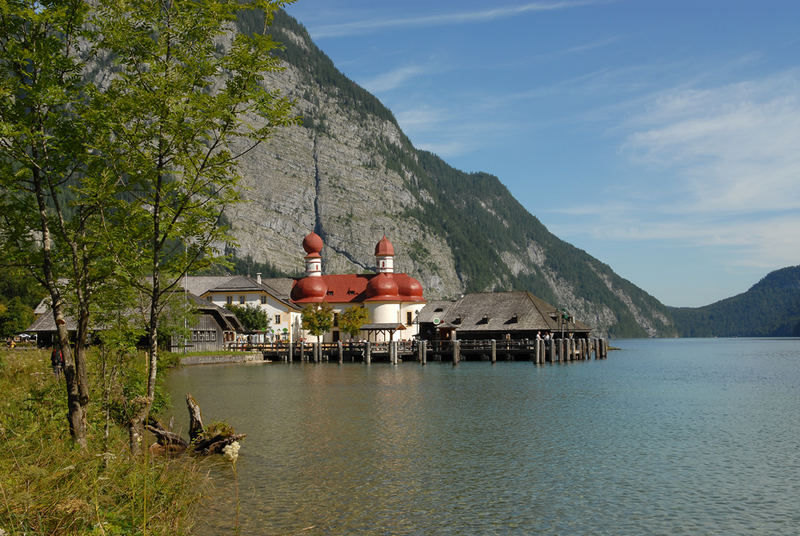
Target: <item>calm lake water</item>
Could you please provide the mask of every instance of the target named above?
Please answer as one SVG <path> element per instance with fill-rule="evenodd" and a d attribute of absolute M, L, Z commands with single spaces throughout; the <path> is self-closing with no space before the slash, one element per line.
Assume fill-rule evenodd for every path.
<path fill-rule="evenodd" d="M 238 465 L 241 534 L 456 534 L 460 535 L 507 534 L 797 534 L 800 529 L 800 339 L 697 339 L 693 340 L 615 340 L 608 360 L 537 366 L 527 362 L 479 362 L 415 364 L 270 364 L 201 366 L 178 369 L 170 378 L 177 427 L 188 428 L 183 396 L 190 391 L 202 406 L 205 423 L 224 419 L 246 434 Z M 197 534 L 231 534 L 234 526 L 233 474 L 229 463 L 210 463 L 217 484 L 198 521 Z"/>

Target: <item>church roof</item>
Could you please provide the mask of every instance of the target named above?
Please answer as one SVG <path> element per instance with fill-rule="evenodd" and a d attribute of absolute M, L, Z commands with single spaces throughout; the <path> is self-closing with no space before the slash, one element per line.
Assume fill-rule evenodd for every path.
<path fill-rule="evenodd" d="M 317 276 L 312 279 L 320 279 L 324 282 L 326 289 L 324 297 L 309 297 L 302 294 L 299 282 L 309 278 L 298 279 L 292 290 L 292 300 L 296 303 L 316 303 L 324 301 L 330 303 L 359 303 L 370 301 L 424 302 L 421 291 L 421 286 L 414 278 L 404 273 L 386 273 L 382 274 L 334 274 Z M 393 295 L 388 294 L 374 295 L 369 285 L 374 278 L 386 279 L 387 277 L 395 283 Z"/>
<path fill-rule="evenodd" d="M 395 256 L 393 245 L 386 235 L 384 234 L 380 241 L 376 245 L 375 252 L 375 256 Z"/>

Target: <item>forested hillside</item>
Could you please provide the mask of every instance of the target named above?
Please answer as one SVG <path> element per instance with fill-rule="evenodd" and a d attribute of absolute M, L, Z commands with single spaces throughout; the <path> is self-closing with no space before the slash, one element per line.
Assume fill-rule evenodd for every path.
<path fill-rule="evenodd" d="M 773 271 L 744 293 L 700 308 L 672 308 L 672 313 L 680 336 L 687 337 L 783 336 L 800 336 L 800 265 Z"/>

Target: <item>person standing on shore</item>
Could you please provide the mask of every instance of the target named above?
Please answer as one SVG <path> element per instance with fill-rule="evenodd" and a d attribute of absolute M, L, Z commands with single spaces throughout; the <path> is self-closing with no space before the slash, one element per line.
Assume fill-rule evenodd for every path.
<path fill-rule="evenodd" d="M 56 378 L 60 378 L 60 374 L 63 368 L 64 364 L 64 360 L 63 355 L 59 347 L 54 346 L 51 355 L 51 365 L 53 369 L 53 372 Z"/>

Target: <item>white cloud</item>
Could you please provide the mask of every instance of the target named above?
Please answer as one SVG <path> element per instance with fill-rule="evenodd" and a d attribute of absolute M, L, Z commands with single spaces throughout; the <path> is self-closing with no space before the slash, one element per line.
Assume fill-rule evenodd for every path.
<path fill-rule="evenodd" d="M 442 26 L 486 21 L 510 17 L 526 13 L 562 10 L 602 3 L 595 0 L 575 0 L 571 1 L 543 2 L 531 2 L 517 6 L 505 6 L 478 11 L 468 11 L 418 17 L 413 17 L 386 19 L 375 19 L 317 26 L 308 29 L 314 39 L 330 37 L 341 37 L 369 33 L 388 28 L 395 28 L 429 26 Z"/>
<path fill-rule="evenodd" d="M 447 142 L 421 143 L 418 147 L 419 149 L 431 152 L 442 158 L 450 158 L 464 154 L 472 148 L 468 144 L 462 141 L 455 140 Z"/>
<path fill-rule="evenodd" d="M 800 209 L 800 83 L 800 72 L 790 71 L 766 79 L 701 90 L 684 89 L 660 94 L 653 99 L 647 111 L 632 119 L 629 124 L 634 130 L 627 138 L 623 150 L 636 161 L 649 169 L 674 173 L 688 196 L 685 200 L 684 209 L 691 212 L 749 214 Z"/>
<path fill-rule="evenodd" d="M 415 77 L 419 76 L 425 73 L 425 69 L 419 66 L 412 65 L 397 68 L 360 83 L 363 87 L 372 93 L 378 93 L 393 90 Z"/>
<path fill-rule="evenodd" d="M 396 113 L 396 119 L 405 133 L 424 131 L 428 131 L 447 120 L 447 115 L 445 111 L 441 109 L 433 108 L 429 106 L 425 106 L 418 108 L 409 109 Z"/>

